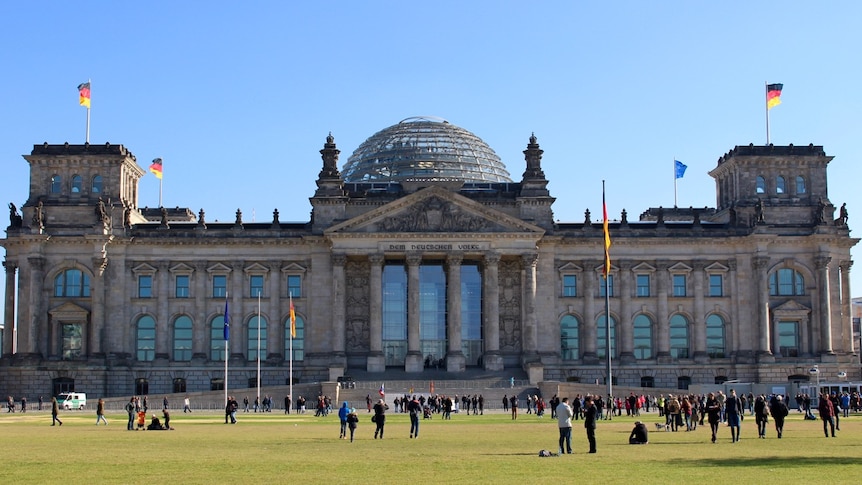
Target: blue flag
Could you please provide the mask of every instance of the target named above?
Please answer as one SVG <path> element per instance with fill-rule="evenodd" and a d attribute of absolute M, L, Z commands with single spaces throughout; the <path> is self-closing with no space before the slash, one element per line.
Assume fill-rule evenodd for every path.
<path fill-rule="evenodd" d="M 674 161 L 675 167 L 675 178 L 678 179 L 683 178 L 685 172 L 687 168 L 687 166 L 681 162 L 677 160 Z"/>
<path fill-rule="evenodd" d="M 229 315 L 228 304 L 227 293 L 226 295 L 224 315 L 224 340 L 227 341 L 229 340 Z"/>

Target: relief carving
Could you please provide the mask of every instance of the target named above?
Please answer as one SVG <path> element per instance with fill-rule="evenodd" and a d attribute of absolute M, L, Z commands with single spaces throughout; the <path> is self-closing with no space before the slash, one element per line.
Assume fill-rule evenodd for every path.
<path fill-rule="evenodd" d="M 370 268 L 368 262 L 362 261 L 347 261 L 344 266 L 345 276 L 345 319 L 347 323 L 345 330 L 346 351 L 366 351 L 370 346 L 370 337 L 369 320 L 370 310 L 369 277 Z"/>
<path fill-rule="evenodd" d="M 521 272 L 520 261 L 505 261 L 500 263 L 499 268 L 500 295 L 499 308 L 501 326 L 500 331 L 500 350 L 510 352 L 520 352 L 521 348 Z"/>
<path fill-rule="evenodd" d="M 436 197 L 431 197 L 412 206 L 403 214 L 383 219 L 379 224 L 381 230 L 388 232 L 481 232 L 490 230 L 494 224 L 490 221 L 465 212 L 456 205 Z"/>

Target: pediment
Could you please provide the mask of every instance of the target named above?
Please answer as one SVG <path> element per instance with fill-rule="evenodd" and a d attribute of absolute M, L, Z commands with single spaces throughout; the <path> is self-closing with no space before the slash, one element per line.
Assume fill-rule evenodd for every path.
<path fill-rule="evenodd" d="M 488 207 L 470 199 L 440 187 L 430 187 L 410 195 L 329 228 L 324 234 L 331 236 L 342 234 L 444 233 L 514 233 L 544 235 L 544 229 Z"/>
<path fill-rule="evenodd" d="M 170 272 L 175 273 L 180 273 L 182 274 L 194 272 L 194 268 L 184 263 L 180 263 L 170 267 Z"/>
<path fill-rule="evenodd" d="M 788 301 L 778 306 L 773 308 L 773 313 L 786 314 L 810 313 L 810 308 L 794 300 L 788 300 Z"/>
<path fill-rule="evenodd" d="M 145 263 L 140 264 L 135 266 L 130 270 L 135 274 L 149 274 L 157 272 L 157 268 L 149 264 Z"/>
<path fill-rule="evenodd" d="M 708 272 L 727 272 L 729 271 L 729 267 L 718 262 L 714 262 L 706 267 L 705 270 Z"/>
<path fill-rule="evenodd" d="M 282 273 L 296 273 L 300 272 L 305 273 L 307 268 L 299 264 L 295 263 L 288 263 L 290 264 L 285 264 L 281 270 Z"/>
<path fill-rule="evenodd" d="M 205 270 L 209 273 L 229 273 L 231 270 L 231 268 L 221 263 L 217 263 L 213 265 L 209 267 Z"/>
<path fill-rule="evenodd" d="M 254 274 L 267 273 L 269 272 L 269 268 L 259 263 L 254 263 L 244 269 L 245 273 L 250 274 Z"/>
<path fill-rule="evenodd" d="M 643 272 L 651 273 L 656 271 L 655 267 L 645 262 L 642 262 L 632 268 L 633 273 L 634 272 L 638 272 L 645 273 Z"/>
<path fill-rule="evenodd" d="M 52 319 L 58 321 L 86 321 L 90 311 L 72 302 L 66 302 L 52 309 L 48 312 Z"/>
<path fill-rule="evenodd" d="M 579 272 L 583 271 L 582 267 L 572 262 L 567 262 L 559 267 L 558 270 L 560 272 Z"/>
<path fill-rule="evenodd" d="M 692 267 L 685 264 L 681 262 L 678 262 L 667 269 L 671 272 L 678 272 L 676 273 L 685 272 L 690 272 L 692 271 Z"/>

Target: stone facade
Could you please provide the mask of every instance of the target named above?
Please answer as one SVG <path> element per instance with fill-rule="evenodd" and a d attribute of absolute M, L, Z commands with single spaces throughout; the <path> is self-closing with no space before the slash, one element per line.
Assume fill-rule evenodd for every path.
<path fill-rule="evenodd" d="M 331 135 L 321 151 L 323 161 L 308 223 L 281 223 L 276 210 L 270 223 L 245 223 L 239 210 L 234 223 L 206 223 L 204 210 L 139 208 L 136 185 L 144 173 L 129 150 L 115 145 L 36 145 L 26 159 L 31 166 L 30 195 L 20 214 L 11 206 L 5 246 L 6 290 L 0 389 L 11 395 L 50 394 L 70 387 L 106 396 L 212 390 L 224 384 L 223 314 L 228 310 L 231 326 L 228 354 L 230 388 L 252 386 L 256 376 L 256 337 L 261 335 L 261 385 L 285 385 L 292 361 L 294 381 L 331 380 L 357 369 L 374 374 L 391 367 L 421 373 L 433 351 L 454 378 L 470 367 L 502 372 L 511 367 L 527 371 L 532 380 L 605 381 L 606 365 L 603 228 L 586 213 L 583 222 L 556 223 L 536 137 L 531 137 L 525 153 L 526 168 L 520 183 L 475 184 L 429 178 L 386 184 L 345 183 L 337 168 L 339 152 Z M 611 222 L 610 308 L 613 376 L 617 385 L 680 388 L 732 379 L 754 382 L 800 380 L 815 363 L 825 372 L 844 371 L 852 381 L 861 377 L 851 322 L 849 280 L 851 239 L 845 213 L 838 213 L 827 195 L 827 165 L 831 158 L 819 147 L 744 146 L 726 153 L 710 173 L 716 180 L 716 208 L 649 208 L 635 221 Z M 428 267 L 446 281 L 434 296 L 444 336 L 428 336 Z M 296 315 L 297 338 L 291 338 L 291 313 Z M 391 299 L 396 286 L 404 299 Z"/>

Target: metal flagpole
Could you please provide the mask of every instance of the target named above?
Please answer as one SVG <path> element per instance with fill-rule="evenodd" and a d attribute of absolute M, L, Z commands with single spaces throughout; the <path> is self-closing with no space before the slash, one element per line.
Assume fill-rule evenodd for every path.
<path fill-rule="evenodd" d="M 293 381 L 292 377 L 293 371 L 293 343 L 295 324 L 295 310 L 292 301 L 292 291 L 289 292 L 290 306 L 289 320 L 290 326 L 289 331 L 290 335 L 289 346 L 289 394 L 291 398 L 291 402 L 294 398 L 293 389 Z"/>
<path fill-rule="evenodd" d="M 678 208 L 677 201 L 677 176 L 676 163 L 676 159 L 674 156 L 672 165 L 673 165 L 674 188 L 674 208 Z"/>
<path fill-rule="evenodd" d="M 159 178 L 159 206 L 160 208 L 163 207 L 162 202 L 162 186 L 163 182 L 162 178 Z"/>
<path fill-rule="evenodd" d="M 224 400 L 226 407 L 228 400 L 228 369 L 229 347 L 229 326 L 228 303 L 228 291 L 226 291 L 225 300 L 224 325 L 225 349 L 225 360 L 224 383 Z"/>
<path fill-rule="evenodd" d="M 605 240 L 604 244 L 606 253 L 605 258 L 604 270 L 605 276 L 605 310 L 606 354 L 607 360 L 606 364 L 607 370 L 607 386 L 608 400 L 613 395 L 612 386 L 612 366 L 611 343 L 610 316 L 610 299 L 609 301 L 610 289 L 609 279 L 610 273 L 610 266 L 609 268 L 610 259 L 608 255 L 608 237 L 609 235 L 607 209 L 605 199 L 605 182 L 603 179 L 603 204 Z"/>
<path fill-rule="evenodd" d="M 260 365 L 260 350 L 261 338 L 260 334 L 261 326 L 261 296 L 259 290 L 258 297 L 258 304 L 257 327 L 257 395 L 258 403 L 260 403 L 260 378 L 261 374 Z"/>
<path fill-rule="evenodd" d="M 769 114 L 769 108 L 768 101 L 769 103 L 768 94 L 768 82 L 765 81 L 765 98 L 766 120 L 766 145 L 768 146 L 770 143 Z"/>
<path fill-rule="evenodd" d="M 86 143 L 89 143 L 90 125 L 90 106 L 88 106 L 87 109 L 86 131 L 86 134 L 85 139 Z M 89 85 L 91 90 L 91 81 L 92 80 L 88 79 L 88 84 Z M 90 105 L 91 103 L 91 95 L 90 97 Z"/>

